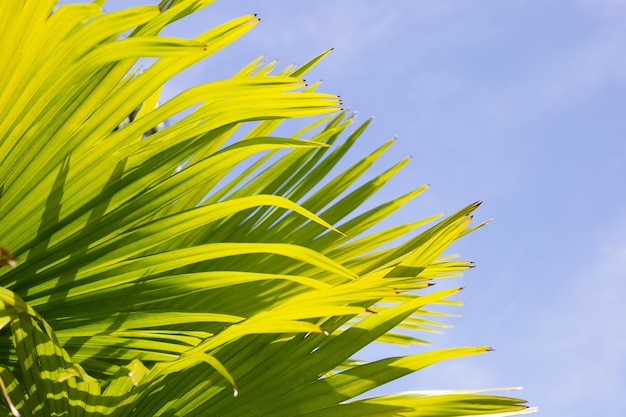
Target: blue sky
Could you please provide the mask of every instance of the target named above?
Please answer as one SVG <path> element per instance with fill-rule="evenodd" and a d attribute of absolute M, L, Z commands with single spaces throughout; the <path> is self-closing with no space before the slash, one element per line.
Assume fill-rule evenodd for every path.
<path fill-rule="evenodd" d="M 477 216 L 495 221 L 455 245 L 454 251 L 479 265 L 458 282 L 467 288 L 458 298 L 466 303 L 452 329 L 430 337 L 434 347 L 488 344 L 497 350 L 487 355 L 440 364 L 392 385 L 395 390 L 525 386 L 522 396 L 541 409 L 541 416 L 621 416 L 620 397 L 626 390 L 626 191 L 626 117 L 626 0 L 571 0 L 567 1 L 493 0 L 383 0 L 268 1 L 222 0 L 190 19 L 182 31 L 190 37 L 222 21 L 244 14 L 258 13 L 262 21 L 252 32 L 232 46 L 174 80 L 165 94 L 173 94 L 188 86 L 225 76 L 262 54 L 283 64 L 302 63 L 331 46 L 336 48 L 307 78 L 324 80 L 323 90 L 340 94 L 345 104 L 364 120 L 372 114 L 376 119 L 362 140 L 364 151 L 371 150 L 393 135 L 399 138 L 384 164 L 412 155 L 414 160 L 387 190 L 388 198 L 427 182 L 433 188 L 393 219 L 396 224 L 442 211 L 449 213 L 473 201 L 484 200 Z M 107 2 L 104 9 L 149 2 L 115 0 Z"/>

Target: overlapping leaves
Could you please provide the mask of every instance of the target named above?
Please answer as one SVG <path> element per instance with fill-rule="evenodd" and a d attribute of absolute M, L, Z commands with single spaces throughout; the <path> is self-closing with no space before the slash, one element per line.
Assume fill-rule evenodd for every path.
<path fill-rule="evenodd" d="M 96 3 L 55 7 L 55 2 L 16 1 L 0 2 L 0 34 L 4 47 L 0 54 L 0 242 L 0 275 L 2 318 L 0 378 L 5 399 L 0 412 L 26 415 L 163 416 L 292 416 L 361 415 L 452 416 L 524 412 L 522 400 L 482 395 L 477 392 L 420 392 L 351 401 L 369 390 L 441 360 L 486 352 L 488 347 L 450 349 L 360 364 L 350 360 L 360 349 L 376 341 L 420 343 L 413 335 L 394 333 L 395 328 L 423 329 L 429 325 L 427 306 L 443 302 L 458 290 L 424 291 L 435 278 L 456 275 L 471 265 L 441 256 L 446 247 L 469 231 L 473 204 L 416 235 L 415 231 L 435 217 L 370 234 L 368 230 L 425 189 L 420 188 L 356 216 L 352 215 L 408 161 L 404 161 L 365 182 L 358 182 L 391 143 L 336 174 L 339 162 L 366 128 L 367 122 L 350 133 L 353 116 L 340 111 L 337 98 L 304 84 L 301 76 L 325 54 L 300 67 L 290 67 L 274 75 L 274 66 L 255 61 L 231 78 L 193 87 L 157 107 L 159 90 L 169 78 L 241 36 L 257 22 L 255 15 L 236 19 L 189 40 L 159 37 L 160 29 L 211 2 L 195 0 L 163 1 L 159 7 L 143 6 L 104 15 Z M 274 133 L 283 118 L 327 115 L 289 138 Z M 144 72 L 132 72 L 138 57 L 157 58 Z M 178 121 L 156 132 L 152 128 L 174 118 Z M 132 123 L 121 122 L 139 108 Z"/>

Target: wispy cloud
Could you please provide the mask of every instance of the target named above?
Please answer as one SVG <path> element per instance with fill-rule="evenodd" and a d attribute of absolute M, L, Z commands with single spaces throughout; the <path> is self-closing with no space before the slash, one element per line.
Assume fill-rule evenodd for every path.
<path fill-rule="evenodd" d="M 597 245 L 590 245 L 597 248 L 592 264 L 582 267 L 576 276 L 563 278 L 551 304 L 542 307 L 536 306 L 528 322 L 533 322 L 532 337 L 541 342 L 541 350 L 535 354 L 541 377 L 535 382 L 544 383 L 544 387 L 534 387 L 539 390 L 543 389 L 550 394 L 543 397 L 548 404 L 542 407 L 553 415 L 584 416 L 591 409 L 595 409 L 598 415 L 621 415 L 617 400 L 623 393 L 626 383 L 626 328 L 623 323 L 626 312 L 626 238 L 626 216 L 616 223 L 614 228 L 597 233 Z"/>

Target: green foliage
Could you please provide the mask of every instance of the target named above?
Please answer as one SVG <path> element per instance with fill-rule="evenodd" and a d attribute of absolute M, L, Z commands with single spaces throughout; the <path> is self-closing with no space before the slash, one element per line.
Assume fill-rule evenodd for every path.
<path fill-rule="evenodd" d="M 424 190 L 425 186 L 355 216 L 355 212 L 408 161 L 403 161 L 357 187 L 357 183 L 390 144 L 335 175 L 334 170 L 368 124 L 347 131 L 355 117 L 341 110 L 336 96 L 317 92 L 317 85 L 306 86 L 301 78 L 325 53 L 301 67 L 289 67 L 274 75 L 274 65 L 255 61 L 231 78 L 198 85 L 157 106 L 160 89 L 171 77 L 237 39 L 256 24 L 256 16 L 244 16 L 210 30 L 191 40 L 158 37 L 159 30 L 211 2 L 195 0 L 175 0 L 103 14 L 98 2 L 55 7 L 55 1 L 12 0 L 0 2 L 0 246 L 0 386 L 5 400 L 0 403 L 0 415 L 45 416 L 457 416 L 529 412 L 522 400 L 481 394 L 477 391 L 415 392 L 364 399 L 359 396 L 381 385 L 442 360 L 483 353 L 488 347 L 448 349 L 364 363 L 351 360 L 362 348 L 375 342 L 422 343 L 419 339 L 393 331 L 398 328 L 424 329 L 429 305 L 442 303 L 459 289 L 430 291 L 431 280 L 456 275 L 471 265 L 441 255 L 452 242 L 467 233 L 475 203 L 415 234 L 415 230 L 436 217 L 371 234 L 371 228 Z M 274 134 L 282 119 L 317 116 L 315 123 L 288 138 Z M 157 60 L 143 72 L 132 71 L 139 57 L 153 57 Z M 158 130 L 152 128 L 177 117 L 177 122 Z"/>

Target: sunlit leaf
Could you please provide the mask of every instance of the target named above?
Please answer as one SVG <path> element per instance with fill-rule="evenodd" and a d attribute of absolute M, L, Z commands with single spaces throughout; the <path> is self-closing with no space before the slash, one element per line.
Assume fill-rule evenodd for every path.
<path fill-rule="evenodd" d="M 447 217 L 436 215 L 381 229 L 381 223 L 429 187 L 416 185 L 398 196 L 373 197 L 411 161 L 408 157 L 380 172 L 371 172 L 394 141 L 387 141 L 359 161 L 346 160 L 371 121 L 352 127 L 356 116 L 342 110 L 338 96 L 323 92 L 323 84 L 302 77 L 331 51 L 325 51 L 302 65 L 279 66 L 256 58 L 230 78 L 202 83 L 164 100 L 160 95 L 169 79 L 238 39 L 259 23 L 256 14 L 239 17 L 187 39 L 161 36 L 162 29 L 210 4 L 212 0 L 164 0 L 157 6 L 140 6 L 106 14 L 102 1 L 58 6 L 52 1 L 0 1 L 0 268 L 0 415 L 27 416 L 286 416 L 432 416 L 505 415 L 531 412 L 520 399 L 494 396 L 480 390 L 412 392 L 368 398 L 369 391 L 438 362 L 486 352 L 485 346 L 416 352 L 413 345 L 426 343 L 421 335 L 442 327 L 440 305 L 458 305 L 455 288 L 432 291 L 435 280 L 457 276 L 473 264 L 449 256 L 449 245 L 484 223 L 471 225 L 476 202 Z M 359 361 L 361 349 L 379 342 L 407 345 L 406 356 Z M 281 122 L 291 118 L 309 118 L 294 134 L 285 134 Z"/>

